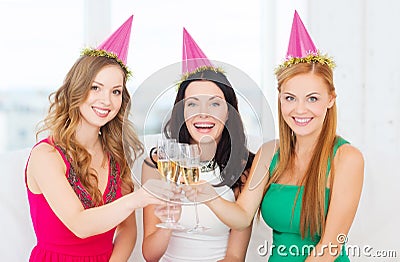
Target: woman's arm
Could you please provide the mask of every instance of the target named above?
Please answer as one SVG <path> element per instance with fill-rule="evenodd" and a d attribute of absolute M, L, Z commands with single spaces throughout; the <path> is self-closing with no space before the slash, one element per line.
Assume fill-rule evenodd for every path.
<path fill-rule="evenodd" d="M 168 246 L 169 241 L 172 231 L 173 230 L 158 228 L 155 225 L 161 222 L 159 218 L 155 215 L 155 205 L 149 205 L 143 209 L 143 226 L 144 232 L 142 250 L 143 256 L 147 262 L 154 261 L 158 261 L 164 254 Z M 160 176 L 155 167 L 150 167 L 145 161 L 142 166 L 142 183 L 146 183 L 150 179 L 160 179 Z M 146 159 L 147 163 L 151 163 L 150 159 Z"/>
<path fill-rule="evenodd" d="M 128 261 L 135 246 L 137 235 L 137 229 L 135 213 L 134 211 L 132 214 L 128 216 L 125 220 L 118 225 L 116 231 L 114 238 L 114 245 L 112 254 L 110 258 L 109 262 L 117 262 Z M 122 194 L 125 195 L 131 193 L 124 187 L 122 187 Z"/>
<path fill-rule="evenodd" d="M 251 224 L 249 227 L 243 230 L 237 230 L 231 229 L 229 237 L 227 249 L 226 254 L 224 259 L 219 262 L 240 261 L 245 261 L 248 246 L 250 239 L 252 228 Z M 249 175 L 250 170 L 245 170 L 240 178 L 243 183 L 245 183 Z M 243 190 L 243 186 L 234 188 L 235 199 L 237 199 L 240 194 L 241 190 Z"/>
<path fill-rule="evenodd" d="M 137 191 L 126 195 L 108 204 L 99 207 L 91 208 L 85 210 L 76 194 L 70 185 L 65 175 L 66 169 L 64 162 L 58 151 L 48 144 L 42 143 L 32 150 L 30 159 L 27 168 L 27 177 L 29 189 L 34 193 L 43 195 L 51 208 L 64 225 L 78 237 L 83 238 L 106 232 L 116 226 L 128 217 L 136 208 L 140 208 L 150 204 L 162 204 L 164 202 L 154 197 L 142 188 Z M 150 183 L 146 187 L 151 187 L 151 190 L 159 190 L 161 194 L 168 194 L 169 190 L 164 191 L 163 184 L 154 185 Z"/>
<path fill-rule="evenodd" d="M 114 243 L 113 251 L 109 261 L 112 262 L 117 262 L 128 261 L 135 246 L 137 235 L 137 227 L 136 223 L 135 212 L 131 213 L 124 221 L 117 226 Z"/>
<path fill-rule="evenodd" d="M 197 189 L 197 195 L 196 197 L 198 201 L 205 201 L 206 203 L 222 222 L 232 229 L 242 230 L 250 226 L 254 217 L 254 215 L 262 200 L 265 187 L 268 181 L 269 175 L 268 170 L 275 148 L 276 141 L 272 141 L 263 145 L 258 151 L 255 157 L 251 168 L 249 177 L 240 196 L 236 202 L 232 202 L 225 200 L 221 197 L 216 195 L 216 193 L 212 186 L 202 180 L 198 185 L 194 185 Z M 189 199 L 193 200 L 196 193 L 194 189 L 189 186 L 185 186 L 186 195 Z"/>
<path fill-rule="evenodd" d="M 317 255 L 310 255 L 306 261 L 334 261 L 335 257 L 340 254 L 341 246 L 347 239 L 347 235 L 354 219 L 361 195 L 364 173 L 364 161 L 361 152 L 351 145 L 346 144 L 339 148 L 334 159 L 334 172 L 333 183 L 330 202 L 326 222 L 324 233 L 320 241 L 316 247 Z"/>
<path fill-rule="evenodd" d="M 251 225 L 243 230 L 237 230 L 231 229 L 230 236 L 229 235 L 228 245 L 225 258 L 219 261 L 224 262 L 234 262 L 245 261 L 246 254 L 248 246 L 250 239 L 252 229 L 252 225 Z"/>

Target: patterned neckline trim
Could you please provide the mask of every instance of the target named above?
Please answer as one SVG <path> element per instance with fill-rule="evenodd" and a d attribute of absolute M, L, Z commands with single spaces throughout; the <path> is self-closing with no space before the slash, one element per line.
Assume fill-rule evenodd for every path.
<path fill-rule="evenodd" d="M 209 172 L 215 170 L 216 166 L 215 160 L 213 159 L 212 159 L 208 161 L 201 161 L 200 164 L 201 168 L 200 166 L 200 171 L 204 173 L 205 172 Z"/>

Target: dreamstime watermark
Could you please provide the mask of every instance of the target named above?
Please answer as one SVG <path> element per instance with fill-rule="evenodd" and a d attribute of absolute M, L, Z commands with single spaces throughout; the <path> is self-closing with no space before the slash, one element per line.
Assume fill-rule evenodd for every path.
<path fill-rule="evenodd" d="M 314 245 L 306 245 L 300 246 L 294 245 L 280 245 L 270 244 L 266 239 L 263 244 L 261 244 L 257 247 L 257 251 L 260 256 L 278 256 L 282 257 L 295 256 L 310 256 L 319 257 L 328 254 L 332 256 L 336 256 L 343 252 L 349 257 L 383 258 L 395 258 L 399 255 L 396 250 L 379 250 L 370 245 L 356 245 L 348 244 L 348 237 L 344 234 L 339 234 L 337 237 L 338 244 L 331 243 L 323 245 L 317 251 Z"/>

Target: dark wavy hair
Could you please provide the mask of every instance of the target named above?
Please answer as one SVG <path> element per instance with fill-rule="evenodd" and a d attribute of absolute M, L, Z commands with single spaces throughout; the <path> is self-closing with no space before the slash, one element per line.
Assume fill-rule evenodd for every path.
<path fill-rule="evenodd" d="M 196 81 L 211 81 L 217 85 L 223 93 L 228 104 L 228 118 L 226 122 L 219 142 L 218 143 L 216 153 L 214 159 L 220 168 L 222 181 L 217 186 L 221 186 L 226 185 L 232 188 L 241 187 L 243 184 L 241 177 L 245 170 L 249 170 L 254 158 L 254 154 L 247 149 L 247 141 L 241 117 L 238 111 L 238 102 L 235 92 L 230 83 L 224 74 L 215 71 L 211 69 L 195 73 L 191 75 L 184 81 L 180 83 L 171 116 L 164 128 L 164 133 L 167 138 L 173 138 L 182 143 L 190 143 L 191 137 L 186 125 L 184 117 L 184 106 L 182 102 L 185 96 L 185 92 L 190 83 Z"/>

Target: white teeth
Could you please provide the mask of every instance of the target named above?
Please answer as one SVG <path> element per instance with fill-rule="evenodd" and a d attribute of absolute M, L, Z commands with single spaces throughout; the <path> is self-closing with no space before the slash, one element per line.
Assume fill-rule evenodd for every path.
<path fill-rule="evenodd" d="M 312 118 L 294 118 L 296 122 L 302 123 L 306 123 L 312 120 L 310 119 Z"/>
<path fill-rule="evenodd" d="M 214 124 L 195 124 L 195 127 L 198 128 L 213 128 L 214 126 Z"/>
<path fill-rule="evenodd" d="M 109 111 L 108 110 L 104 110 L 97 108 L 92 108 L 100 114 L 104 114 L 103 115 L 108 113 Z"/>

